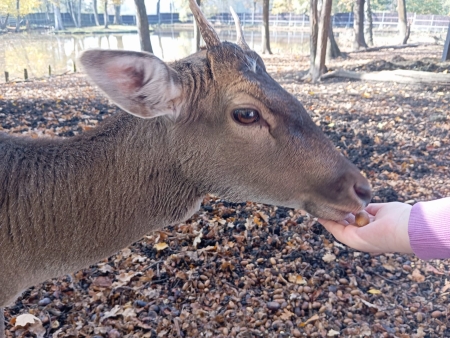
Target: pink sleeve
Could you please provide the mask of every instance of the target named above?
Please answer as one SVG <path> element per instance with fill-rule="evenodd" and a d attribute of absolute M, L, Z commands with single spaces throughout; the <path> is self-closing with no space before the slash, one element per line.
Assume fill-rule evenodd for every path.
<path fill-rule="evenodd" d="M 414 205 L 411 211 L 409 222 L 408 231 L 411 247 L 413 251 L 419 258 L 427 260 L 430 259 L 439 259 L 450 258 L 450 197 L 428 202 L 420 202 Z"/>

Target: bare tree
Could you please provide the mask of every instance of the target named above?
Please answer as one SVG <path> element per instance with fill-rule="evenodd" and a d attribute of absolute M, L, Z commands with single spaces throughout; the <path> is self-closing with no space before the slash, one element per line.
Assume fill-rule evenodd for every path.
<path fill-rule="evenodd" d="M 146 51 L 152 53 L 153 53 L 150 37 L 149 24 L 144 0 L 134 0 L 136 8 L 136 13 L 137 26 L 139 34 L 141 49 L 142 51 Z"/>
<path fill-rule="evenodd" d="M 200 32 L 198 24 L 194 18 L 194 52 L 196 52 L 200 50 L 201 35 Z M 201 2 L 201 0 L 196 0 L 197 3 L 200 8 Z"/>
<path fill-rule="evenodd" d="M 310 40 L 310 62 L 311 70 L 315 62 L 316 54 L 317 50 L 318 30 L 318 0 L 310 0 L 310 27 L 311 31 Z"/>
<path fill-rule="evenodd" d="M 330 23 L 332 4 L 332 0 L 323 0 L 318 29 L 317 50 L 316 50 L 314 63 L 311 63 L 310 73 L 312 82 L 317 82 L 325 71 L 325 62 L 327 50 L 327 44 L 329 36 Z"/>
<path fill-rule="evenodd" d="M 21 21 L 20 10 L 20 0 L 17 0 L 16 5 L 17 14 L 16 17 L 16 25 L 15 32 L 19 32 L 20 28 Z"/>
<path fill-rule="evenodd" d="M 409 37 L 409 33 L 410 33 L 408 24 L 407 23 L 407 19 L 406 4 L 405 0 L 398 0 L 398 7 L 397 5 L 398 13 L 398 21 L 400 40 L 402 44 L 406 44 Z"/>
<path fill-rule="evenodd" d="M 450 24 L 449 24 L 447 32 L 447 35 L 442 56 L 442 62 L 449 61 L 450 61 Z"/>
<path fill-rule="evenodd" d="M 59 30 L 64 30 L 65 28 L 62 19 L 60 8 L 60 3 L 58 0 L 57 2 L 53 2 L 53 8 L 55 24 L 54 28 L 58 31 Z"/>
<path fill-rule="evenodd" d="M 162 24 L 161 23 L 161 19 L 160 6 L 160 1 L 162 0 L 157 0 L 156 9 L 157 15 L 158 25 Z"/>
<path fill-rule="evenodd" d="M 100 24 L 98 14 L 97 0 L 93 0 L 93 6 L 94 18 L 96 25 L 96 26 L 100 26 Z"/>
<path fill-rule="evenodd" d="M 365 0 L 356 0 L 354 6 L 354 35 L 353 50 L 357 50 L 368 47 L 365 41 L 364 34 L 364 4 Z"/>
<path fill-rule="evenodd" d="M 335 39 L 333 29 L 332 19 L 330 17 L 329 24 L 328 40 L 327 51 L 327 55 L 326 60 L 337 58 L 341 56 L 342 56 L 342 54 L 338 45 Z"/>
<path fill-rule="evenodd" d="M 7 13 L 5 19 L 2 21 L 0 16 L 0 30 L 5 30 L 8 24 L 9 18 L 9 13 Z"/>
<path fill-rule="evenodd" d="M 67 0 L 66 3 L 68 9 L 74 23 L 75 27 L 79 28 L 80 27 L 80 23 L 79 23 L 75 7 L 75 5 L 73 2 L 73 0 Z"/>
<path fill-rule="evenodd" d="M 108 28 L 109 24 L 108 7 L 108 0 L 104 0 L 104 28 Z"/>
<path fill-rule="evenodd" d="M 82 0 L 78 0 L 77 9 L 78 19 L 78 23 L 79 27 L 82 27 L 81 13 L 82 9 Z"/>
<path fill-rule="evenodd" d="M 365 37 L 367 37 L 367 41 L 368 45 L 373 46 L 373 24 L 372 15 L 371 0 L 366 0 L 365 9 L 365 17 L 366 21 L 365 30 Z"/>
<path fill-rule="evenodd" d="M 262 53 L 265 54 L 272 54 L 272 52 L 270 46 L 270 41 L 269 20 L 269 0 L 263 0 L 263 18 L 262 39 Z"/>
<path fill-rule="evenodd" d="M 114 4 L 114 19 L 113 24 L 117 25 L 121 25 L 122 24 L 121 11 L 121 3 L 119 2 Z"/>

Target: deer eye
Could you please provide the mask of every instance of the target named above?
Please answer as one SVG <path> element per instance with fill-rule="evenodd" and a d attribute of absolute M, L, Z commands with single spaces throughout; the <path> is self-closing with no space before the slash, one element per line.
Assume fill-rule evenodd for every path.
<path fill-rule="evenodd" d="M 254 123 L 258 121 L 260 117 L 259 113 L 257 110 L 246 108 L 242 108 L 244 109 L 237 109 L 233 111 L 233 116 L 234 120 L 242 124 L 250 124 Z"/>

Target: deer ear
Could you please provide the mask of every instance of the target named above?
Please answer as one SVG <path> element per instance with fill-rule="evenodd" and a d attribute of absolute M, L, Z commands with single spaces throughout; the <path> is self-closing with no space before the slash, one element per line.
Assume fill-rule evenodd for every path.
<path fill-rule="evenodd" d="M 80 58 L 81 65 L 93 83 L 99 87 L 114 102 L 123 109 L 131 114 L 144 118 L 152 118 L 157 116 L 166 115 L 177 118 L 180 110 L 180 99 L 182 88 L 177 72 L 168 66 L 164 62 L 153 55 L 148 53 L 114 50 L 89 50 L 84 52 Z"/>

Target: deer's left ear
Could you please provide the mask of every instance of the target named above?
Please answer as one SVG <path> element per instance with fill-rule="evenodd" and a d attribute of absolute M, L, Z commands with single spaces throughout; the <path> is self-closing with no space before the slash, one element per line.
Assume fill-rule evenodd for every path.
<path fill-rule="evenodd" d="M 102 89 L 110 99 L 127 112 L 143 118 L 152 118 L 157 116 L 166 115 L 172 117 L 177 117 L 180 111 L 180 107 L 182 88 L 177 72 L 168 66 L 164 62 L 153 55 L 148 53 L 114 50 L 88 50 L 83 53 L 80 59 L 83 68 L 93 83 Z"/>

